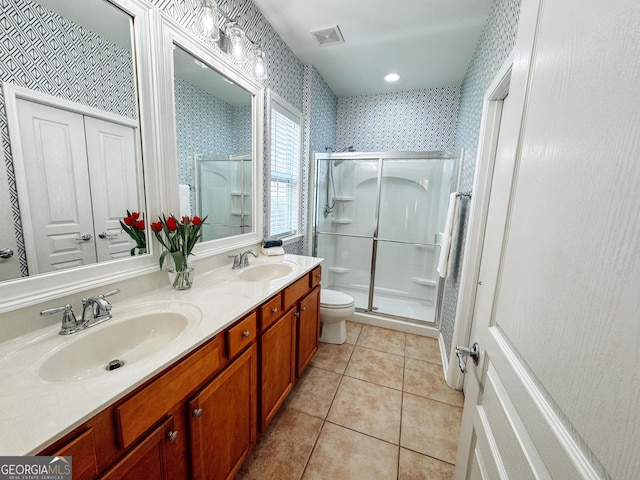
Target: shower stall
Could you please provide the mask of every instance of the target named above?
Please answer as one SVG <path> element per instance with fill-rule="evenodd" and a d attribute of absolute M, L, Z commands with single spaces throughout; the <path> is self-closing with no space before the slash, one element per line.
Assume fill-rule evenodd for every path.
<path fill-rule="evenodd" d="M 224 155 L 205 155 L 195 154 L 194 159 L 195 187 L 191 204 L 195 206 L 196 214 L 202 217 L 209 216 L 208 220 L 202 227 L 202 240 L 205 241 L 243 234 L 252 229 L 252 156 L 248 154 Z"/>
<path fill-rule="evenodd" d="M 315 154 L 315 180 L 316 202 L 314 228 L 314 255 L 324 258 L 323 269 L 323 287 L 347 293 L 353 297 L 357 311 L 436 326 L 438 318 L 437 311 L 440 287 L 437 269 L 442 233 L 446 219 L 450 193 L 456 191 L 460 172 L 461 156 L 449 151 L 427 152 L 391 152 L 379 153 L 353 152 L 322 154 Z"/>

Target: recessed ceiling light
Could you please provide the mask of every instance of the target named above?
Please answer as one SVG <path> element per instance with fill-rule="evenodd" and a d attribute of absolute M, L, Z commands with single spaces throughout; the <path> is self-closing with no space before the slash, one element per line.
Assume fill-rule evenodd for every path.
<path fill-rule="evenodd" d="M 400 77 L 398 74 L 394 73 L 389 73 L 384 77 L 385 81 L 389 82 L 393 82 L 398 81 Z"/>

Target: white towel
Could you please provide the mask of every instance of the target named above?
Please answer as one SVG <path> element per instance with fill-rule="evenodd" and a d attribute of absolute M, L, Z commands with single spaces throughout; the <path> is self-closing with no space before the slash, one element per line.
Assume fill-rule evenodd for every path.
<path fill-rule="evenodd" d="M 284 255 L 285 253 L 283 247 L 279 246 L 275 247 L 270 247 L 268 248 L 262 247 L 262 252 L 264 255 L 271 256 Z"/>
<path fill-rule="evenodd" d="M 191 216 L 191 205 L 190 186 L 185 184 L 179 184 L 179 190 L 180 212 L 180 216 Z"/>
<path fill-rule="evenodd" d="M 442 236 L 439 260 L 437 270 L 441 278 L 447 278 L 448 272 L 452 241 L 452 237 L 456 215 L 458 207 L 459 199 L 458 193 L 456 192 L 450 194 L 449 204 L 445 226 Z"/>

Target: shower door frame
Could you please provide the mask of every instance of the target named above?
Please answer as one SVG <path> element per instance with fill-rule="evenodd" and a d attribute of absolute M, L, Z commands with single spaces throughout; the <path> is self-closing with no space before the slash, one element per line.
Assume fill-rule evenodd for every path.
<path fill-rule="evenodd" d="M 356 308 L 357 312 L 393 319 L 407 321 L 412 323 L 429 324 L 433 323 L 438 329 L 440 325 L 440 306 L 444 291 L 442 279 L 438 275 L 435 286 L 434 315 L 434 322 L 381 312 L 373 309 L 373 305 L 375 293 L 375 281 L 378 241 L 401 244 L 416 245 L 418 242 L 379 238 L 380 205 L 381 201 L 383 172 L 382 168 L 384 160 L 456 160 L 457 162 L 453 169 L 457 171 L 456 186 L 457 191 L 459 188 L 464 150 L 459 153 L 448 150 L 441 151 L 379 152 L 348 152 L 314 153 L 314 162 L 315 176 L 314 180 L 315 198 L 313 225 L 313 256 L 317 256 L 318 240 L 318 217 L 320 206 L 320 192 L 318 186 L 320 167 L 320 161 L 335 160 L 377 160 L 378 173 L 377 174 L 375 216 L 375 227 L 372 235 L 350 234 L 330 232 L 321 232 L 322 235 L 368 239 L 372 239 L 372 248 L 367 308 Z M 418 243 L 422 245 L 440 248 L 438 243 Z"/>

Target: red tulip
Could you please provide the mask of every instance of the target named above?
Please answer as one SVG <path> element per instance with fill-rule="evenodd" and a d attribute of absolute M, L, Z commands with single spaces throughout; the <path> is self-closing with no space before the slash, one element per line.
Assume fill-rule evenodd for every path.
<path fill-rule="evenodd" d="M 139 230 L 145 230 L 145 224 L 144 220 L 136 220 L 135 223 L 135 228 L 137 228 Z"/>
<path fill-rule="evenodd" d="M 138 212 L 131 212 L 131 217 L 135 220 L 136 220 L 140 217 L 140 213 Z"/>
<path fill-rule="evenodd" d="M 150 224 L 150 226 L 153 231 L 158 233 L 162 231 L 162 223 L 160 222 L 154 222 Z"/>
<path fill-rule="evenodd" d="M 134 225 L 135 220 L 132 216 L 128 216 L 123 219 L 124 224 L 130 227 Z"/>
<path fill-rule="evenodd" d="M 170 217 L 166 219 L 166 224 L 168 229 L 172 232 L 177 230 L 178 228 L 177 222 L 175 218 L 174 217 Z"/>
<path fill-rule="evenodd" d="M 189 225 L 190 221 L 190 217 L 188 216 L 182 216 L 181 223 L 184 225 Z"/>
<path fill-rule="evenodd" d="M 198 216 L 194 216 L 192 220 L 193 225 L 199 225 L 202 221 L 200 217 Z"/>

